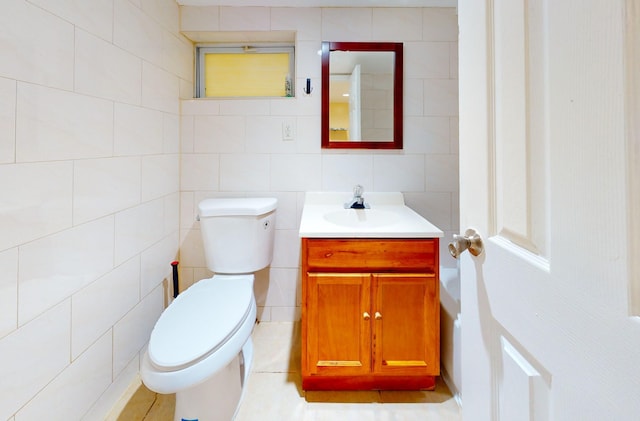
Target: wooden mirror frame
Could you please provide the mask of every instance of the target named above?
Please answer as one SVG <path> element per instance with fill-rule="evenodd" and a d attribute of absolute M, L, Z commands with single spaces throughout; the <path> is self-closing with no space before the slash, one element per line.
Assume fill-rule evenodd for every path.
<path fill-rule="evenodd" d="M 403 44 L 387 42 L 330 42 L 322 41 L 322 68 L 321 89 L 322 93 L 321 110 L 321 147 L 328 149 L 403 149 Z M 394 52 L 394 68 L 393 129 L 393 139 L 388 141 L 330 141 L 329 111 L 330 103 L 329 91 L 330 75 L 330 51 L 390 52 Z"/>

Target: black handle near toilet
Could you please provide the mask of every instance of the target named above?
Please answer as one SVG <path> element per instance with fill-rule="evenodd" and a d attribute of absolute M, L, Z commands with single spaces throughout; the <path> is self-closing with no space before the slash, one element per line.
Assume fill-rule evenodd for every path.
<path fill-rule="evenodd" d="M 173 272 L 173 298 L 176 298 L 179 293 L 179 288 L 178 267 L 178 261 L 172 261 L 171 264 Z"/>

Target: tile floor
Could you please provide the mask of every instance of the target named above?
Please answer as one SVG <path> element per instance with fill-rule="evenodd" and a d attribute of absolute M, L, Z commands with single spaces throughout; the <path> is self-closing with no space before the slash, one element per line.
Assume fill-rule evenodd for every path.
<path fill-rule="evenodd" d="M 462 417 L 460 408 L 444 383 L 439 380 L 435 391 L 413 391 L 305 392 L 301 390 L 300 373 L 300 338 L 299 323 L 282 323 L 264 322 L 256 325 L 253 334 L 255 355 L 252 371 L 247 386 L 247 391 L 235 421 L 377 421 L 411 421 L 416 420 L 460 421 Z M 175 402 L 173 395 L 158 395 L 141 386 L 121 413 L 117 421 L 171 421 Z"/>

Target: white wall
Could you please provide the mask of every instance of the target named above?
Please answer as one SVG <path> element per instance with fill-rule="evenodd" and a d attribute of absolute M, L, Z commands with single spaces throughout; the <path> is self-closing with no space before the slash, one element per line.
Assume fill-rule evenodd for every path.
<path fill-rule="evenodd" d="M 0 6 L 0 227 L 0 420 L 101 419 L 139 370 L 139 354 L 163 305 L 162 279 L 170 274 L 170 262 L 176 257 L 179 243 L 179 90 L 190 91 L 192 79 L 191 44 L 178 34 L 179 9 L 173 0 L 95 0 L 84 2 L 69 0 L 3 0 Z"/>
<path fill-rule="evenodd" d="M 222 196 L 276 196 L 279 200 L 275 255 L 270 271 L 264 271 L 257 276 L 256 291 L 260 320 L 297 320 L 300 316 L 299 255 L 298 227 L 305 191 L 326 190 L 351 191 L 355 184 L 363 184 L 365 191 L 403 191 L 409 205 L 443 230 L 446 235 L 441 242 L 441 264 L 456 267 L 445 248 L 452 234 L 458 231 L 458 187 L 457 18 L 454 8 L 281 8 L 256 7 L 182 7 L 181 30 L 186 31 L 214 31 L 279 30 L 296 31 L 296 97 L 279 99 L 182 100 L 181 233 L 181 258 L 183 287 L 210 275 L 205 266 L 198 224 L 195 220 L 197 202 L 207 197 Z M 320 147 L 320 91 L 321 61 L 317 53 L 323 41 L 400 41 L 404 43 L 404 151 L 323 151 Z M 282 141 L 282 121 L 294 122 L 296 135 L 294 141 Z M 306 78 L 311 78 L 314 93 L 306 97 L 302 91 Z"/>

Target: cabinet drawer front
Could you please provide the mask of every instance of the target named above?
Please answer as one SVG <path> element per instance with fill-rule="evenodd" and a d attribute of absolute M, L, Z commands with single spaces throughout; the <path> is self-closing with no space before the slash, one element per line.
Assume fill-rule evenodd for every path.
<path fill-rule="evenodd" d="M 373 271 L 417 271 L 435 273 L 438 266 L 438 239 L 311 239 L 303 238 L 304 263 L 306 259 L 306 270 L 318 270 L 337 269 L 344 272 Z"/>

